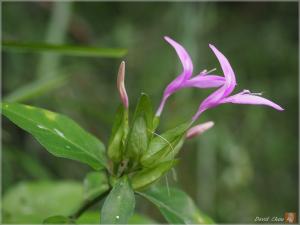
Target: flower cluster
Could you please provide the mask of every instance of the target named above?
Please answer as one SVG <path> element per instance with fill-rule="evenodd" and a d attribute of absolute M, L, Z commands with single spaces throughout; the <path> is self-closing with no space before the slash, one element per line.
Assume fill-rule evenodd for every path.
<path fill-rule="evenodd" d="M 197 111 L 191 119 L 191 124 L 195 122 L 203 112 L 209 109 L 225 103 L 243 104 L 264 105 L 269 106 L 280 111 L 284 110 L 281 106 L 265 98 L 261 97 L 261 93 L 252 93 L 248 90 L 244 90 L 236 94 L 231 95 L 236 85 L 236 79 L 235 74 L 227 58 L 213 45 L 209 43 L 209 46 L 217 58 L 223 71 L 224 76 L 209 74 L 213 71 L 204 70 L 192 78 L 193 68 L 193 64 L 191 58 L 186 50 L 180 44 L 168 37 L 164 38 L 175 50 L 181 62 L 183 69 L 181 73 L 170 83 L 169 83 L 165 89 L 159 106 L 156 112 L 156 117 L 160 117 L 166 102 L 169 97 L 176 92 L 184 88 L 189 88 L 193 87 L 201 89 L 202 88 L 214 88 L 218 87 L 218 89 L 201 102 Z M 124 85 L 124 70 L 120 69 L 118 81 L 119 90 L 121 98 L 125 107 L 128 107 L 128 99 Z M 190 129 L 195 133 L 198 128 L 200 134 L 203 132 L 203 126 L 197 126 Z M 123 61 L 120 68 L 124 68 L 125 65 Z M 205 125 L 204 127 L 212 127 L 211 122 L 209 126 Z"/>

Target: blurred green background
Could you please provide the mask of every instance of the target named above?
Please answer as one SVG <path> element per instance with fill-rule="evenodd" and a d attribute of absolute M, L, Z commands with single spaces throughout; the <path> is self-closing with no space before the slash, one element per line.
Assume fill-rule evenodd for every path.
<path fill-rule="evenodd" d="M 223 105 L 205 112 L 198 122 L 213 120 L 216 126 L 201 136 L 187 142 L 180 153 L 181 160 L 177 168 L 178 181 L 169 176 L 169 182 L 182 188 L 195 200 L 200 209 L 220 223 L 253 223 L 256 216 L 283 217 L 285 211 L 298 212 L 298 33 L 298 2 L 251 2 L 246 3 L 200 2 L 179 3 L 115 2 L 64 3 L 34 2 L 3 2 L 2 7 L 2 39 L 23 42 L 51 43 L 128 49 L 125 57 L 115 58 L 63 55 L 46 52 L 40 53 L 11 51 L 7 49 L 2 50 L 2 97 L 8 101 L 17 101 L 45 108 L 68 115 L 89 131 L 107 143 L 115 111 L 119 103 L 116 87 L 116 74 L 121 60 L 126 60 L 126 85 L 132 111 L 141 92 L 148 92 L 157 108 L 165 86 L 181 72 L 181 65 L 173 49 L 163 40 L 163 36 L 168 35 L 183 45 L 191 55 L 194 65 L 194 74 L 217 67 L 217 73 L 221 73 L 218 62 L 208 47 L 208 42 L 216 45 L 228 58 L 236 74 L 238 84 L 236 92 L 246 89 L 256 92 L 263 92 L 264 96 L 283 106 L 286 110 L 282 113 L 266 107 L 239 105 Z M 3 118 L 2 123 L 2 194 L 6 194 L 9 190 L 21 181 L 54 180 L 82 180 L 85 174 L 92 169 L 79 163 L 54 157 L 45 151 L 32 137 Z M 187 89 L 181 91 L 170 98 L 162 115 L 159 131 L 171 128 L 188 119 L 194 114 L 199 104 L 212 90 Z M 139 211 L 161 222 L 165 222 L 151 204 L 143 202 L 137 206 Z"/>

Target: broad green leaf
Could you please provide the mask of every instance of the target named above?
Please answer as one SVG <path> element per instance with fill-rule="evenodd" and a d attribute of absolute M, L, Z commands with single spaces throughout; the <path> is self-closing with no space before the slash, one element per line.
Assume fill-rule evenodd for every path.
<path fill-rule="evenodd" d="M 169 161 L 163 162 L 151 168 L 145 168 L 142 170 L 134 174 L 132 178 L 131 179 L 132 186 L 134 189 L 135 190 L 145 188 L 151 184 L 156 181 L 160 178 L 174 166 L 175 166 L 178 161 L 179 160 L 173 160 Z"/>
<path fill-rule="evenodd" d="M 98 172 L 94 171 L 96 172 L 91 172 L 87 174 L 85 178 L 83 183 L 84 193 L 84 199 L 87 200 L 91 200 L 103 193 L 109 189 L 109 186 L 107 176 L 105 172 L 104 171 Z"/>
<path fill-rule="evenodd" d="M 189 128 L 189 123 L 184 123 L 170 130 L 169 130 L 161 135 L 157 135 L 151 141 L 147 150 L 141 159 L 141 162 L 143 166 L 148 166 L 174 158 L 180 149 L 183 143 L 185 134 L 187 129 Z"/>
<path fill-rule="evenodd" d="M 23 52 L 50 52 L 74 56 L 84 56 L 97 57 L 118 58 L 123 57 L 127 52 L 127 50 L 122 48 L 103 48 L 83 46 L 61 45 L 44 43 L 40 43 L 18 42 L 14 41 L 4 40 L 2 43 L 3 50 L 8 51 L 6 50 L 11 50 Z"/>
<path fill-rule="evenodd" d="M 52 216 L 47 218 L 42 222 L 45 224 L 72 224 L 72 221 L 70 220 L 71 219 L 65 216 L 58 215 L 56 216 Z"/>
<path fill-rule="evenodd" d="M 138 192 L 138 194 L 144 197 L 156 205 L 167 221 L 172 224 L 203 224 L 214 223 L 213 220 L 201 212 L 197 207 L 191 198 L 184 192 L 177 188 L 156 187 L 144 192 Z"/>
<path fill-rule="evenodd" d="M 100 215 L 99 212 L 93 211 L 87 211 L 89 212 L 85 212 L 80 218 L 76 220 L 76 224 L 99 224 L 100 219 Z M 129 224 L 157 224 L 155 221 L 143 215 L 135 213 L 133 216 L 129 218 L 128 223 Z"/>
<path fill-rule="evenodd" d="M 123 107 L 125 106 L 121 105 L 120 105 L 116 114 L 116 118 L 115 118 L 109 143 L 108 148 L 108 157 L 115 163 L 119 163 L 121 160 L 123 150 L 124 152 L 125 143 L 128 131 L 128 110 Z"/>
<path fill-rule="evenodd" d="M 100 213 L 97 211 L 86 211 L 88 212 L 84 212 L 76 221 L 76 224 L 99 224 L 100 218 Z"/>
<path fill-rule="evenodd" d="M 77 123 L 65 116 L 43 109 L 26 105 L 15 103 L 4 103 L 1 105 L 2 109 L 2 113 L 13 122 L 20 127 L 33 135 L 38 141 L 42 145 L 51 153 L 56 156 L 76 160 L 89 165 L 95 169 L 98 170 L 106 166 L 105 148 L 101 141 L 81 128 Z"/>
<path fill-rule="evenodd" d="M 131 224 L 158 224 L 157 222 L 144 215 L 135 213 L 129 220 L 128 223 Z"/>
<path fill-rule="evenodd" d="M 69 216 L 75 210 L 78 208 L 82 201 L 83 191 L 82 186 L 80 183 L 68 181 L 62 182 L 38 181 L 40 182 L 23 182 L 10 189 L 4 194 L 2 203 L 3 213 L 3 223 L 40 224 L 42 223 L 45 218 L 56 215 Z"/>
<path fill-rule="evenodd" d="M 142 154 L 146 152 L 150 139 L 152 135 L 153 123 L 153 115 L 151 102 L 148 96 L 143 93 L 139 101 L 135 111 L 131 128 L 128 135 L 127 145 L 125 154 L 133 161 L 138 162 Z"/>
<path fill-rule="evenodd" d="M 129 221 L 128 220 L 133 214 L 135 206 L 135 196 L 127 177 L 121 177 L 117 182 L 110 193 L 109 194 L 107 198 L 106 198 L 101 211 L 101 224 L 125 224 Z"/>
<path fill-rule="evenodd" d="M 9 102 L 19 102 L 27 100 L 37 96 L 39 96 L 63 85 L 67 80 L 68 76 L 58 76 L 60 77 L 55 77 L 48 79 L 42 79 L 34 81 L 30 83 L 26 84 L 20 88 L 17 89 L 11 93 L 6 96 L 5 96 L 3 100 Z"/>

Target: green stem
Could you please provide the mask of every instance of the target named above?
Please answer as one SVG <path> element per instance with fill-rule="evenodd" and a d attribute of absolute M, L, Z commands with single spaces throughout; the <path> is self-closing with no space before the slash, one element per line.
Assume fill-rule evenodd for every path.
<path fill-rule="evenodd" d="M 79 218 L 84 212 L 97 203 L 103 199 L 110 191 L 110 189 L 108 189 L 108 190 L 101 194 L 97 196 L 93 199 L 89 201 L 84 202 L 82 206 L 76 211 L 71 215 L 69 217 L 70 219 L 75 220 Z"/>

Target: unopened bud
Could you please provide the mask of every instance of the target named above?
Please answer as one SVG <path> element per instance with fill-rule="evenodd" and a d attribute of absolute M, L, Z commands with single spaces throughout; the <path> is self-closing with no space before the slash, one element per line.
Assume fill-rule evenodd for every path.
<path fill-rule="evenodd" d="M 187 133 L 186 138 L 189 139 L 190 139 L 196 136 L 200 135 L 206 131 L 214 126 L 214 122 L 212 121 L 208 121 L 210 122 L 206 122 L 193 127 L 188 130 Z"/>
<path fill-rule="evenodd" d="M 128 108 L 129 103 L 127 93 L 126 91 L 124 82 L 125 78 L 125 63 L 126 62 L 122 61 L 119 68 L 117 82 L 117 86 L 121 100 L 125 108 Z"/>

